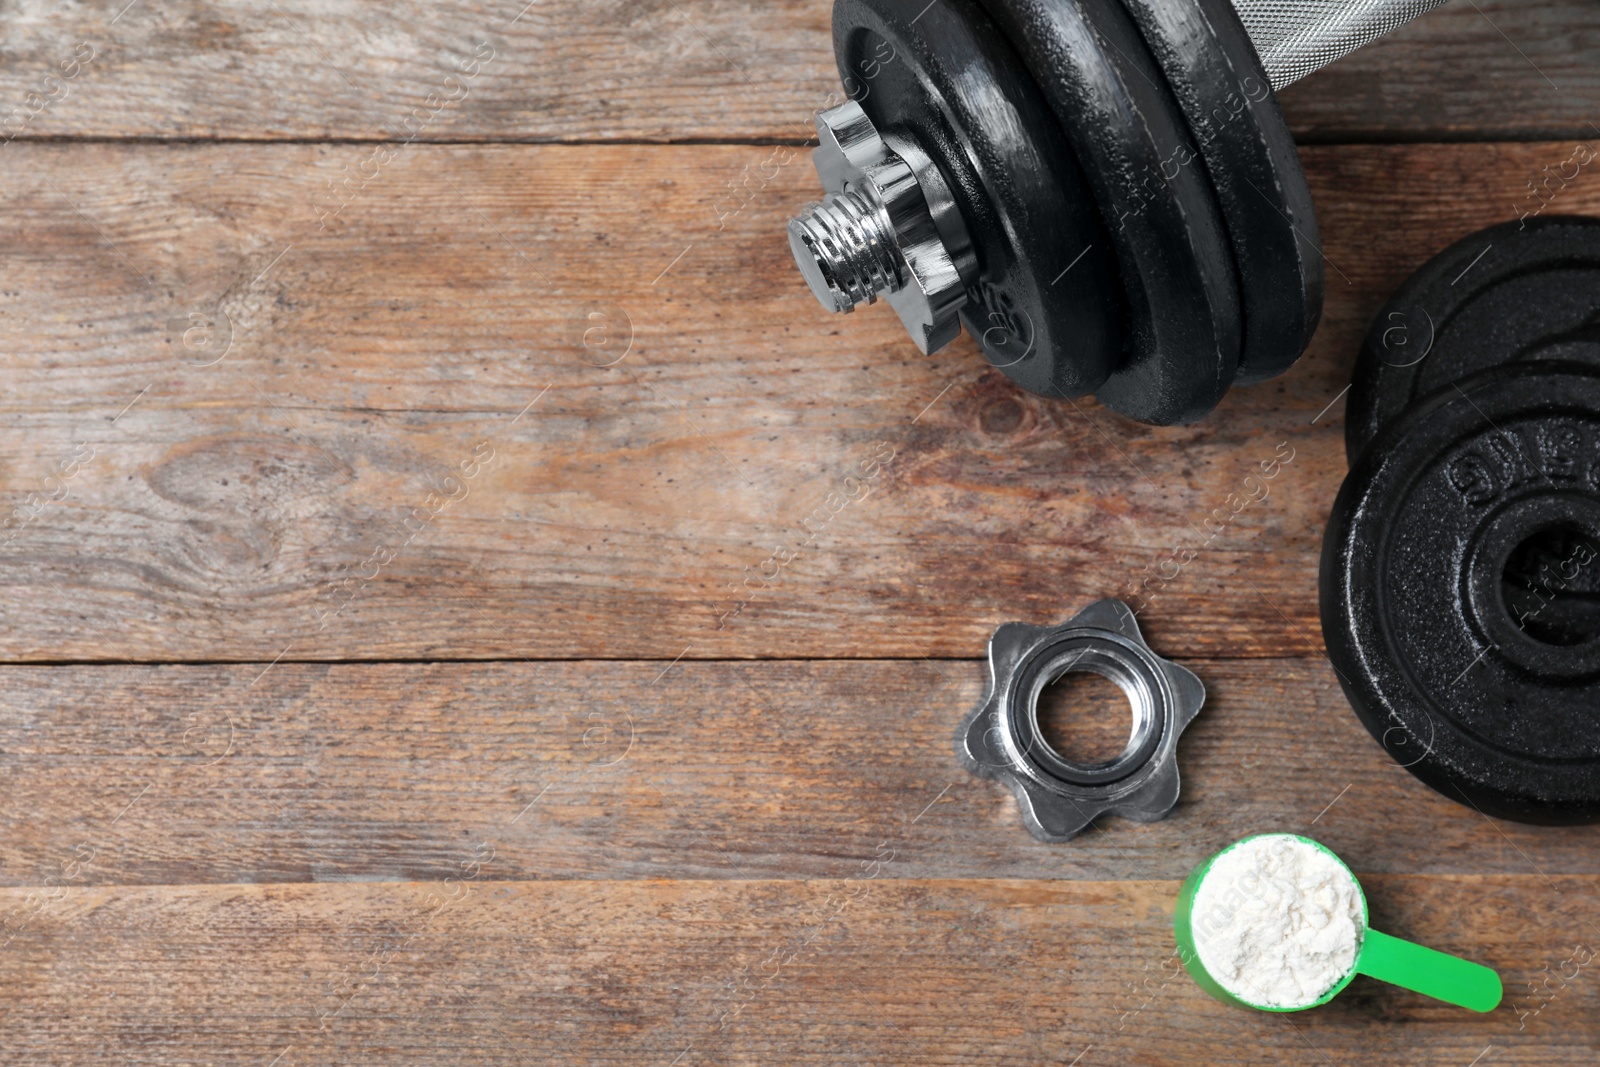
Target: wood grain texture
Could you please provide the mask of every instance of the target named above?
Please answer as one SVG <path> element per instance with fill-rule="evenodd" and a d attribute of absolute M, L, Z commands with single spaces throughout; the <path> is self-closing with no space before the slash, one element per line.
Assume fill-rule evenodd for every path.
<path fill-rule="evenodd" d="M 1310 355 L 1279 381 L 1235 392 L 1200 426 L 1159 430 L 1016 391 L 964 340 L 932 360 L 916 356 L 886 307 L 829 320 L 793 276 L 781 223 L 816 187 L 801 143 L 836 89 L 825 0 L 515 0 L 502 6 L 241 0 L 47 5 L 30 0 L 6 8 L 0 61 L 0 782 L 0 1062 L 34 1065 L 773 1064 L 1578 1064 L 1600 1049 L 1600 864 L 1592 830 L 1497 823 L 1432 793 L 1388 758 L 1352 715 L 1321 656 L 1315 574 L 1322 524 L 1344 471 L 1338 397 L 1366 322 L 1407 273 L 1455 237 L 1538 206 L 1529 189 L 1591 134 L 1600 12 L 1589 0 L 1457 2 L 1285 92 L 1283 106 L 1306 151 L 1330 267 L 1327 316 Z M 1161 824 L 1111 820 L 1066 846 L 1032 841 L 1005 790 L 960 768 L 953 734 L 985 688 L 981 649 L 999 620 L 1055 621 L 1102 594 L 1135 601 L 1152 644 L 1205 679 L 1209 703 L 1182 743 L 1183 803 Z M 1214 1004 L 1178 969 L 1170 927 L 1177 880 L 1214 848 L 1261 829 L 1315 833 L 1361 871 L 1375 927 L 1489 963 L 1506 979 L 1507 1003 L 1481 1018 L 1361 978 L 1323 1010 L 1271 1018 Z M 1580 169 L 1547 210 L 1600 213 L 1600 184 Z M 1246 477 L 1271 468 L 1270 494 L 1234 513 Z M 1545 143 L 1348 145 L 1500 138 Z"/>
<path fill-rule="evenodd" d="M 1600 1032 L 1594 915 L 1600 878 L 1374 876 L 1365 880 L 1375 926 L 1488 963 L 1503 973 L 1508 1001 L 1481 1017 L 1361 978 L 1326 1007 L 1297 1017 L 1250 1012 L 1213 1003 L 1178 969 L 1170 923 L 1177 882 L 837 880 L 808 882 L 495 883 L 492 858 L 448 891 L 436 885 L 248 886 L 71 889 L 37 903 L 32 920 L 0 953 L 8 1009 L 0 1020 L 0 1041 L 16 1062 L 191 1065 L 434 1064 L 975 1064 L 1183 1065 L 1383 1062 L 1462 1067 L 1478 1056 L 1533 1067 L 1590 1063 Z M 24 897 L 7 889 L 0 906 Z"/>
<path fill-rule="evenodd" d="M 1496 140 L 1600 137 L 1594 124 L 1594 103 L 1600 95 L 1600 77 L 1591 58 L 1600 46 L 1600 6 L 1581 2 L 1492 3 L 1455 0 L 1278 94 L 1296 137 L 1301 141 Z"/>
<path fill-rule="evenodd" d="M 10 505 L 0 557 L 0 657 L 31 660 L 227 660 L 417 658 L 974 657 L 999 620 L 1054 621 L 1099 595 L 1129 598 L 1158 643 L 1178 657 L 1319 655 L 1315 572 L 1325 516 L 1345 470 L 1337 401 L 1368 320 L 1406 273 L 1461 234 L 1526 210 L 1528 180 L 1571 154 L 1566 143 L 1308 148 L 1330 276 L 1326 319 L 1308 357 L 1272 384 L 1233 391 L 1213 415 L 1191 428 L 1152 429 L 1121 420 L 1088 401 L 1052 402 L 1017 391 L 964 340 L 932 359 L 917 356 L 886 306 L 830 320 L 798 282 L 780 229 L 786 212 L 812 194 L 814 179 L 797 151 L 746 147 L 410 147 L 343 201 L 328 199 L 327 180 L 372 153 L 370 146 L 17 145 L 0 184 L 0 341 L 10 355 L 0 391 L 0 491 Z M 1600 211 L 1600 185 L 1586 171 L 1558 192 L 1549 210 Z M 1232 511 L 1263 464 L 1274 473 L 1266 500 Z M 729 180 L 770 172 L 744 202 L 727 200 Z M 1198 553 L 1174 574 L 1174 553 Z"/>
<path fill-rule="evenodd" d="M 0 53 L 0 136 L 40 137 L 567 141 L 799 141 L 811 136 L 810 116 L 840 90 L 829 38 L 829 0 L 568 0 L 378 4 L 353 0 L 242 0 L 224 5 L 138 0 L 59 8 L 28 2 L 9 11 Z M 1451 4 L 1285 92 L 1282 102 L 1297 134 L 1317 139 L 1390 139 L 1588 137 L 1599 79 L 1589 58 L 1600 43 L 1600 14 L 1589 0 L 1488 0 Z"/>
<path fill-rule="evenodd" d="M 1025 833 L 1009 791 L 962 769 L 953 746 L 959 722 L 985 693 L 982 664 L 957 661 L 682 663 L 388 664 L 174 667 L 50 667 L 0 669 L 0 768 L 9 796 L 0 830 L 0 884 L 17 886 L 439 880 L 450 875 L 465 841 L 495 841 L 495 879 L 843 878 L 888 852 L 895 856 L 885 878 L 1179 879 L 1214 850 L 1252 831 L 1312 832 L 1367 872 L 1600 874 L 1594 827 L 1533 827 L 1491 820 L 1419 784 L 1381 749 L 1349 710 L 1326 665 L 1307 660 L 1187 661 L 1208 685 L 1208 705 L 1181 744 L 1182 804 L 1167 821 L 1142 825 L 1111 817 L 1068 845 L 1043 845 Z"/>

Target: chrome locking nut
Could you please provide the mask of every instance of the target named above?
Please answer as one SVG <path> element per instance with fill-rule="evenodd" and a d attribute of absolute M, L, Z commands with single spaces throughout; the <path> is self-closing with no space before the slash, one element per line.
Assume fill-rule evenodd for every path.
<path fill-rule="evenodd" d="M 1064 624 L 1053 628 L 1006 622 L 989 639 L 990 688 L 983 704 L 965 720 L 958 742 L 963 762 L 977 774 L 1002 781 L 1012 787 L 1028 829 L 1043 841 L 1062 841 L 1079 834 L 1100 814 L 1113 813 L 1141 822 L 1159 821 L 1173 811 L 1179 795 L 1177 748 L 1180 734 L 1202 709 L 1206 689 L 1194 673 L 1155 654 L 1144 641 L 1132 611 L 1121 601 L 1105 598 L 1088 606 Z M 1108 760 L 1090 764 L 1073 761 L 1054 750 L 1041 736 L 1038 702 L 1044 689 L 1063 675 L 1075 671 L 1094 672 L 1118 684 L 1129 698 L 1134 720 L 1124 752 Z"/>
<path fill-rule="evenodd" d="M 922 353 L 929 354 L 955 339 L 960 329 L 958 314 L 967 301 L 963 271 L 973 272 L 971 246 L 944 182 L 913 142 L 901 142 L 898 151 L 880 134 L 856 102 L 852 101 L 818 114 L 819 145 L 813 152 L 814 163 L 827 194 L 822 202 L 810 205 L 788 224 L 791 250 L 807 284 L 829 312 L 847 312 L 884 294 Z"/>

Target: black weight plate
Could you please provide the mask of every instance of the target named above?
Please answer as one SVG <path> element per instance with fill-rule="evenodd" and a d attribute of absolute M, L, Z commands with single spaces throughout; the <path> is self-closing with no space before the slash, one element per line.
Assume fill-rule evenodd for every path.
<path fill-rule="evenodd" d="M 1352 463 L 1383 426 L 1419 398 L 1456 379 L 1497 364 L 1530 358 L 1553 342 L 1600 332 L 1600 219 L 1571 216 L 1551 216 L 1501 224 L 1465 237 L 1431 259 L 1406 281 L 1374 319 L 1357 360 L 1345 416 L 1346 451 Z"/>
<path fill-rule="evenodd" d="M 969 290 L 963 321 L 983 347 L 990 362 L 1032 392 L 1074 396 L 1094 391 L 1111 371 L 1122 347 L 1120 297 L 1107 243 L 1078 167 L 1041 95 L 1001 33 L 974 0 L 838 0 L 833 13 L 836 58 L 846 89 L 886 138 L 910 137 L 930 156 L 950 187 L 974 244 L 981 284 Z"/>
<path fill-rule="evenodd" d="M 1133 16 L 1186 117 L 1192 139 L 1171 146 L 1160 171 L 1164 176 L 1183 167 L 1205 167 L 1226 225 L 1239 278 L 1242 318 L 1242 342 L 1237 384 L 1262 381 L 1285 371 L 1307 347 L 1321 315 L 1324 277 L 1314 209 L 1299 154 L 1250 39 L 1229 0 L 1121 0 Z"/>
<path fill-rule="evenodd" d="M 1209 412 L 1235 378 L 1240 346 L 1239 295 L 1230 245 L 1207 177 L 1196 167 L 1181 168 L 1169 181 L 1160 172 L 1161 161 L 1188 135 L 1183 114 L 1163 85 L 1164 79 L 1120 0 L 985 0 L 985 4 L 1044 92 L 1094 191 L 1121 273 L 1129 317 L 1125 356 L 1096 396 L 1110 408 L 1132 418 L 1158 425 L 1191 421 Z"/>
<path fill-rule="evenodd" d="M 1447 385 L 1387 424 L 1354 466 L 1338 497 L 1325 535 L 1321 575 L 1321 618 L 1329 657 L 1358 716 L 1395 759 L 1442 794 L 1503 818 L 1552 824 L 1600 819 L 1600 619 L 1592 606 L 1600 581 L 1600 373 L 1579 364 L 1550 362 L 1501 365 Z"/>

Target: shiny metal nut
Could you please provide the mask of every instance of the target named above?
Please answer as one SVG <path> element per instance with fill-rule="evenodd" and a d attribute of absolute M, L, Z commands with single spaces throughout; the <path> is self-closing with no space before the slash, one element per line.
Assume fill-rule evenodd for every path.
<path fill-rule="evenodd" d="M 944 220 L 946 231 L 959 225 L 942 182 L 927 163 L 924 175 L 884 140 L 857 103 L 851 101 L 818 114 L 819 145 L 812 156 L 827 195 L 822 202 L 810 205 L 788 224 L 791 250 L 805 280 L 822 305 L 831 312 L 847 312 L 884 294 L 922 353 L 932 353 L 959 335 L 959 312 L 966 302 L 966 287 L 956 257 L 946 244 L 935 216 Z"/>
<path fill-rule="evenodd" d="M 1064 841 L 1085 830 L 1096 816 L 1111 812 L 1143 823 L 1161 820 L 1176 806 L 1180 787 L 1176 754 L 1180 734 L 1202 709 L 1205 687 L 1192 672 L 1153 653 L 1143 639 L 1132 611 L 1117 599 L 1095 601 L 1063 625 L 1049 628 L 1008 622 L 997 629 L 989 641 L 990 689 L 984 701 L 964 722 L 957 742 L 963 762 L 975 773 L 1007 783 L 1014 792 L 1027 828 L 1042 841 Z M 1095 764 L 1080 764 L 1059 754 L 1041 737 L 1037 703 L 1044 688 L 1071 670 L 1095 672 L 1117 683 L 1129 697 L 1134 723 L 1126 749 L 1115 758 Z"/>

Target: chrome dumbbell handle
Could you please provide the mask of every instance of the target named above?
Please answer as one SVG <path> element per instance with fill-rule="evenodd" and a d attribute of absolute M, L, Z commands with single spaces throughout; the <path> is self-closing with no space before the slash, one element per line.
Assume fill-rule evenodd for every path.
<path fill-rule="evenodd" d="M 1230 0 L 1255 47 L 1274 89 L 1286 86 L 1385 35 L 1448 0 Z"/>

